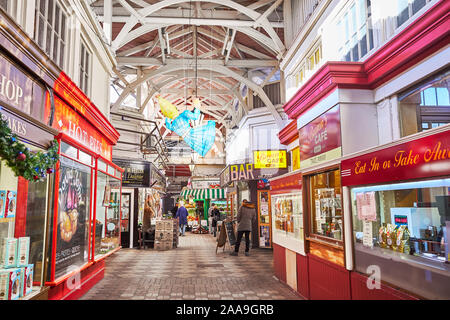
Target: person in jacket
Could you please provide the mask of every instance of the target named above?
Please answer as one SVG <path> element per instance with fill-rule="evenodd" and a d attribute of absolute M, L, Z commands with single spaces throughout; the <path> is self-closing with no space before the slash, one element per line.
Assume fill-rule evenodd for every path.
<path fill-rule="evenodd" d="M 216 237 L 217 231 L 217 222 L 220 221 L 220 211 L 216 205 L 214 205 L 212 212 L 211 210 L 212 221 L 212 225 L 214 237 Z"/>
<path fill-rule="evenodd" d="M 180 201 L 179 207 L 176 214 L 176 218 L 178 218 L 180 230 L 180 236 L 185 236 L 185 228 L 186 230 L 188 212 L 186 208 L 184 206 L 184 202 L 182 201 Z"/>
<path fill-rule="evenodd" d="M 237 230 L 237 238 L 235 246 L 235 250 L 229 255 L 237 256 L 239 251 L 240 245 L 243 235 L 245 235 L 245 242 L 246 246 L 245 251 L 245 255 L 249 257 L 250 241 L 250 233 L 252 230 L 252 226 L 256 219 L 256 209 L 254 205 L 246 200 L 243 200 L 242 206 L 239 209 L 237 216 L 237 223 L 238 221 Z"/>

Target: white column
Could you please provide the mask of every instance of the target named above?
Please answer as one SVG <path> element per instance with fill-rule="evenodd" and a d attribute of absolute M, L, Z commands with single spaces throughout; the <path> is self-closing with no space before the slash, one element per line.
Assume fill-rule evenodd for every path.
<path fill-rule="evenodd" d="M 112 0 L 104 0 L 104 13 L 103 30 L 107 41 L 110 46 L 112 42 Z"/>

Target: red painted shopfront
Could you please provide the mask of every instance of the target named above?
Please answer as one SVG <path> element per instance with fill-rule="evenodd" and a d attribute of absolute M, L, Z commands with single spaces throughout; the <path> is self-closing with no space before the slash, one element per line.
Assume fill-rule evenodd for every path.
<path fill-rule="evenodd" d="M 447 276 L 441 272 L 417 270 L 413 261 L 408 260 L 407 269 L 401 259 L 389 267 L 384 261 L 377 260 L 381 265 L 381 283 L 367 285 L 377 270 L 368 269 L 371 256 L 367 251 L 354 249 L 363 238 L 368 243 L 370 237 L 361 230 L 354 229 L 361 226 L 356 223 L 352 196 L 346 184 L 346 176 L 348 168 L 343 165 L 350 154 L 357 155 L 360 150 L 371 150 L 371 146 L 378 145 L 377 129 L 378 125 L 376 118 L 367 120 L 359 117 L 353 118 L 357 111 L 361 115 L 370 113 L 339 100 L 340 91 L 349 90 L 365 92 L 374 91 L 446 47 L 449 42 L 448 18 L 450 3 L 445 1 L 439 1 L 363 62 L 328 62 L 313 75 L 283 107 L 292 122 L 279 132 L 280 141 L 287 145 L 298 139 L 300 148 L 300 169 L 295 172 L 302 175 L 302 197 L 305 240 L 305 258 L 300 255 L 296 266 L 298 292 L 307 299 L 408 299 L 445 297 L 447 293 L 442 286 L 434 291 L 431 287 L 413 290 L 405 282 L 395 281 L 396 277 L 402 279 L 401 274 L 391 274 L 383 278 L 383 270 L 396 268 L 404 273 L 411 272 L 416 278 L 415 288 L 419 288 L 422 281 L 428 281 L 437 277 L 444 283 Z M 313 125 L 314 121 L 337 106 L 341 108 L 339 123 L 331 129 L 343 139 L 334 146 L 335 152 L 311 154 L 305 158 L 305 153 L 311 153 L 311 145 L 305 145 L 300 137 L 307 127 Z M 285 264 L 287 247 L 278 243 L 274 247 L 274 263 L 276 276 L 285 283 L 289 277 Z M 349 129 L 355 126 L 359 131 L 352 135 L 365 138 L 364 126 L 358 127 L 357 121 L 366 121 L 369 125 L 365 130 L 370 135 L 365 144 L 356 145 Z M 429 179 L 429 164 L 420 171 L 405 170 L 406 176 L 402 179 Z M 398 142 L 412 143 L 417 149 L 421 144 L 418 140 L 427 134 L 421 133 L 414 136 L 408 136 Z M 329 198 L 333 204 L 330 216 L 341 218 L 331 221 L 321 221 L 321 209 L 329 210 Z M 402 168 L 385 176 L 389 181 L 394 181 L 402 175 Z M 406 153 L 399 163 L 410 163 L 416 161 L 415 155 Z M 320 146 L 317 150 L 333 151 L 328 146 Z M 389 149 L 391 145 L 378 146 L 379 149 Z M 320 133 L 319 125 L 314 127 L 314 133 Z M 376 173 L 374 183 L 382 176 Z M 413 206 L 414 201 L 410 203 L 405 200 L 404 204 Z M 329 101 L 336 101 L 328 106 L 324 105 Z M 368 179 L 362 185 L 370 183 Z M 374 133 L 369 133 L 375 127 Z M 311 119 L 307 123 L 304 119 Z M 316 116 L 310 117 L 316 112 Z"/>
<path fill-rule="evenodd" d="M 80 297 L 103 277 L 106 257 L 120 249 L 120 205 L 121 183 L 123 169 L 112 163 L 112 148 L 118 140 L 119 135 L 109 122 L 90 100 L 84 94 L 63 72 L 53 85 L 53 95 L 47 94 L 45 111 L 52 127 L 60 132 L 56 137 L 60 146 L 60 159 L 55 171 L 53 212 L 49 253 L 50 261 L 46 285 L 50 286 L 49 299 L 76 299 Z"/>

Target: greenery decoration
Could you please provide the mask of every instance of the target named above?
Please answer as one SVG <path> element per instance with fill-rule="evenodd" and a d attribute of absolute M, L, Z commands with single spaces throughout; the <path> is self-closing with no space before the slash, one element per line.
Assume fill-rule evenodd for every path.
<path fill-rule="evenodd" d="M 6 162 L 7 166 L 11 168 L 15 175 L 24 177 L 27 181 L 36 181 L 44 179 L 46 175 L 54 172 L 54 167 L 59 159 L 58 151 L 59 147 L 57 140 L 55 139 L 52 143 L 49 149 L 45 152 L 34 152 L 28 149 L 17 137 L 8 126 L 8 122 L 0 117 L 0 158 Z"/>

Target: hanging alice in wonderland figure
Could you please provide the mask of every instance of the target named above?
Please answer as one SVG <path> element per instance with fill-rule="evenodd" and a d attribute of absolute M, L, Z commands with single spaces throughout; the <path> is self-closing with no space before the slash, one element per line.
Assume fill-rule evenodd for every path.
<path fill-rule="evenodd" d="M 199 107 L 200 103 L 198 99 L 194 99 L 194 111 L 185 110 L 180 114 L 177 108 L 171 103 L 157 94 L 157 97 L 162 113 L 166 117 L 165 122 L 167 129 L 176 133 L 183 138 L 186 143 L 195 151 L 203 157 L 204 157 L 214 144 L 215 138 L 215 121 L 210 120 L 204 125 L 192 127 L 189 120 L 198 120 L 200 116 L 200 111 Z"/>

